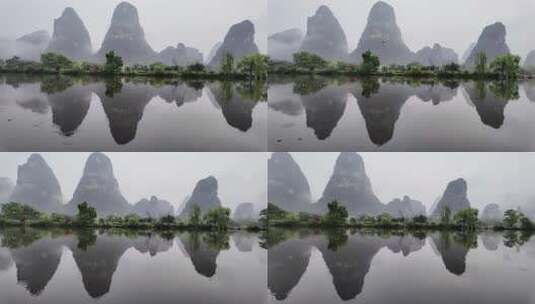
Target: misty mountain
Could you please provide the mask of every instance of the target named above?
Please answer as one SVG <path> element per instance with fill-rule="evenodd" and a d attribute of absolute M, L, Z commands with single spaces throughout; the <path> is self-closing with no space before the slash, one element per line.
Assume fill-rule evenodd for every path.
<path fill-rule="evenodd" d="M 253 203 L 240 203 L 235 209 L 232 216 L 233 220 L 239 223 L 240 222 L 249 222 L 256 221 L 258 217 L 255 210 L 254 205 Z"/>
<path fill-rule="evenodd" d="M 140 24 L 137 8 L 128 2 L 122 2 L 115 9 L 112 17 L 111 24 L 100 49 L 96 55 L 100 60 L 104 59 L 106 53 L 113 50 L 127 63 L 151 63 L 157 55 L 146 40 L 144 31 Z"/>
<path fill-rule="evenodd" d="M 14 46 L 14 54 L 17 54 L 20 58 L 28 60 L 40 60 L 40 56 L 45 50 L 48 46 L 50 42 L 51 38 L 49 33 L 45 30 L 40 30 L 24 35 L 16 39 Z"/>
<path fill-rule="evenodd" d="M 487 204 L 483 209 L 480 215 L 480 220 L 484 222 L 495 222 L 500 221 L 503 219 L 504 211 L 503 212 L 498 204 Z"/>
<path fill-rule="evenodd" d="M 474 49 L 476 45 L 475 41 L 474 43 L 473 41 L 468 48 L 464 52 L 460 62 L 466 62 L 466 61 L 469 57 Z"/>
<path fill-rule="evenodd" d="M 496 59 L 499 55 L 510 54 L 510 50 L 506 42 L 506 28 L 504 24 L 500 22 L 498 22 L 491 25 L 486 26 L 483 30 L 479 38 L 470 55 L 467 59 L 464 64 L 467 66 L 471 66 L 475 65 L 476 56 L 481 53 L 485 53 L 487 57 L 487 62 L 489 63 Z"/>
<path fill-rule="evenodd" d="M 461 210 L 472 207 L 467 197 L 467 184 L 465 180 L 461 178 L 450 182 L 447 186 L 440 200 L 437 204 L 435 208 L 430 215 L 431 217 L 438 218 L 441 214 L 445 207 L 449 207 L 452 217 Z"/>
<path fill-rule="evenodd" d="M 396 16 L 393 7 L 384 2 L 380 1 L 373 6 L 369 15 L 366 27 L 362 35 L 355 51 L 351 53 L 351 60 L 358 63 L 362 61 L 362 54 L 369 50 L 373 53 L 378 56 L 382 65 L 399 64 L 408 64 L 413 60 L 414 55 L 402 39 L 402 34 L 400 29 L 396 22 Z"/>
<path fill-rule="evenodd" d="M 105 155 L 101 153 L 92 153 L 87 160 L 82 177 L 77 186 L 72 199 L 66 206 L 66 210 L 68 214 L 76 214 L 78 204 L 86 202 L 97 210 L 97 214 L 102 217 L 113 215 L 126 215 L 131 211 L 131 207 L 121 193 L 118 182 L 115 177 L 113 171 L 113 167 L 110 159 Z"/>
<path fill-rule="evenodd" d="M 532 50 L 527 56 L 524 62 L 523 67 L 526 70 L 531 71 L 535 71 L 535 50 Z"/>
<path fill-rule="evenodd" d="M 158 61 L 164 64 L 171 66 L 177 66 L 186 67 L 193 64 L 198 63 L 203 63 L 203 55 L 198 49 L 186 46 L 182 43 L 180 43 L 175 47 L 170 46 L 161 51 L 158 55 Z"/>
<path fill-rule="evenodd" d="M 276 33 L 272 35 L 268 39 L 268 54 L 272 60 L 293 61 L 293 54 L 297 52 L 301 46 L 303 39 L 303 34 L 301 30 L 296 28 L 291 29 Z"/>
<path fill-rule="evenodd" d="M 222 206 L 221 201 L 218 196 L 218 182 L 216 178 L 212 176 L 206 178 L 199 181 L 196 185 L 190 197 L 180 215 L 181 218 L 188 218 L 192 211 L 194 206 L 197 205 L 200 209 L 202 214 L 206 214 L 209 210 L 217 208 Z"/>
<path fill-rule="evenodd" d="M 17 179 L 15 187 L 9 199 L 10 201 L 28 205 L 40 211 L 50 213 L 57 212 L 61 212 L 63 205 L 63 196 L 60 185 L 54 173 L 40 154 L 32 154 L 28 159 L 26 163 L 18 166 L 17 175 Z"/>
<path fill-rule="evenodd" d="M 414 60 L 419 63 L 425 66 L 441 66 L 446 65 L 452 63 L 458 63 L 459 59 L 457 54 L 454 50 L 449 48 L 443 47 L 439 44 L 435 43 L 432 48 L 430 47 L 426 47 L 416 52 Z"/>
<path fill-rule="evenodd" d="M 251 21 L 246 20 L 232 26 L 227 33 L 222 44 L 217 50 L 211 61 L 209 62 L 209 66 L 216 68 L 220 67 L 226 54 L 232 55 L 235 63 L 239 62 L 244 57 L 253 54 L 259 53 L 259 50 L 255 42 L 255 26 Z"/>
<path fill-rule="evenodd" d="M 340 154 L 337 160 L 333 172 L 320 200 L 314 206 L 315 213 L 323 213 L 327 212 L 327 205 L 336 199 L 342 205 L 346 207 L 351 216 L 357 216 L 365 214 L 372 215 L 377 215 L 383 212 L 385 206 L 381 203 L 374 193 L 369 179 L 366 172 L 363 159 L 359 154 L 345 152 Z"/>
<path fill-rule="evenodd" d="M 322 5 L 317 10 L 314 16 L 309 17 L 307 21 L 307 30 L 301 46 L 300 51 L 316 54 L 328 60 L 346 60 L 348 55 L 348 46 L 346 36 L 339 22 L 330 9 L 326 6 Z"/>
<path fill-rule="evenodd" d="M 165 216 L 170 215 L 174 216 L 175 213 L 174 208 L 170 202 L 163 200 L 159 199 L 155 196 L 153 196 L 149 199 L 143 199 L 138 202 L 133 206 L 132 211 L 142 217 L 149 217 L 153 218 L 158 219 Z"/>
<path fill-rule="evenodd" d="M 402 218 L 411 219 L 417 216 L 422 215 L 426 215 L 426 209 L 423 203 L 419 201 L 413 200 L 409 196 L 404 196 L 403 199 L 395 199 L 387 204 L 385 208 L 385 212 L 390 214 L 393 218 Z"/>
<path fill-rule="evenodd" d="M 292 212 L 307 211 L 311 206 L 311 193 L 309 184 L 306 178 L 298 164 L 294 160 L 290 154 L 286 152 L 274 152 L 268 162 L 268 202 L 274 204 L 283 209 Z"/>
<path fill-rule="evenodd" d="M 4 203 L 10 202 L 9 201 L 9 199 L 14 188 L 14 185 L 11 179 L 4 177 L 0 177 L 0 205 Z"/>
<path fill-rule="evenodd" d="M 205 63 L 208 64 L 212 61 L 216 54 L 219 49 L 223 43 L 222 41 L 219 41 L 212 47 L 208 55 L 205 59 Z"/>
<path fill-rule="evenodd" d="M 73 60 L 86 60 L 92 56 L 92 49 L 90 35 L 85 25 L 73 8 L 67 7 L 59 18 L 54 21 L 54 30 L 52 38 L 46 52 L 52 52 L 61 54 Z"/>

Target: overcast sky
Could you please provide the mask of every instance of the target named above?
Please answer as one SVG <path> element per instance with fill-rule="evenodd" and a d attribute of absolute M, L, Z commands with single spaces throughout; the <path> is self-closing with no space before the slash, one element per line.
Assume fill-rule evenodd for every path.
<path fill-rule="evenodd" d="M 179 41 L 197 48 L 207 56 L 210 50 L 218 41 L 222 41 L 229 28 L 234 24 L 249 18 L 256 26 L 256 41 L 261 51 L 265 52 L 267 47 L 267 5 L 266 0 L 196 0 L 192 1 L 176 0 L 128 0 L 138 8 L 141 24 L 144 29 L 147 41 L 155 50 L 159 51 L 170 45 L 176 46 Z M 92 45 L 95 50 L 99 48 L 109 27 L 114 8 L 122 1 L 118 0 L 0 0 L 0 37 L 18 37 L 36 30 L 46 29 L 52 34 L 54 19 L 60 16 L 65 7 L 70 6 L 74 8 L 82 19 L 91 35 Z"/>
<path fill-rule="evenodd" d="M 441 195 L 450 181 L 461 177 L 467 179 L 468 189 L 468 197 L 473 206 L 480 208 L 489 203 L 512 204 L 519 203 L 510 200 L 506 201 L 506 197 L 535 197 L 535 153 L 360 153 L 364 160 L 367 173 L 371 181 L 374 192 L 382 202 L 387 203 L 394 199 L 408 194 L 411 198 L 422 201 L 429 209 L 435 199 Z M 339 153 L 291 153 L 305 174 L 310 184 L 314 201 L 320 197 L 333 171 L 334 165 Z"/>
<path fill-rule="evenodd" d="M 414 51 L 437 42 L 443 45 L 455 49 L 460 57 L 472 42 L 476 41 L 485 26 L 498 21 L 504 22 L 508 31 L 507 41 L 513 53 L 518 54 L 525 58 L 528 52 L 535 49 L 535 0 L 510 0 L 506 1 L 484 0 L 385 0 L 395 8 L 398 26 L 400 26 L 405 43 Z M 272 17 L 269 23 L 269 34 L 296 27 L 306 30 L 307 17 L 313 15 L 318 7 L 323 4 L 328 5 L 338 19 L 345 31 L 351 51 L 355 49 L 366 24 L 368 15 L 376 0 L 268 0 L 268 15 Z"/>
<path fill-rule="evenodd" d="M 105 153 L 111 160 L 114 168 L 114 172 L 124 196 L 132 204 L 143 198 L 149 198 L 152 194 L 169 201 L 177 206 L 183 201 L 186 196 L 190 195 L 198 181 L 211 175 L 215 176 L 219 183 L 219 196 L 224 206 L 234 209 L 237 204 L 244 202 L 252 202 L 260 209 L 265 208 L 266 201 L 267 165 L 267 153 L 224 153 Z M 71 199 L 74 191 L 81 177 L 89 153 L 40 153 L 45 159 L 56 175 L 60 183 L 66 202 Z M 17 165 L 24 164 L 31 153 L 0 153 L 0 176 L 9 177 L 15 183 L 17 174 Z"/>

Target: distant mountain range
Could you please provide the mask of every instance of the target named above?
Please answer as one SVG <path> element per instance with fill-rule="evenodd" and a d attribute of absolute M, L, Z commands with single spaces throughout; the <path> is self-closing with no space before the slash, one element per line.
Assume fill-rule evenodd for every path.
<path fill-rule="evenodd" d="M 59 18 L 54 20 L 54 29 L 51 38 L 46 31 L 38 31 L 19 38 L 16 42 L 0 41 L 0 56 L 17 55 L 23 59 L 34 60 L 40 60 L 40 53 L 51 52 L 62 54 L 73 60 L 81 61 L 104 62 L 106 52 L 115 51 L 128 64 L 148 64 L 159 62 L 169 65 L 187 66 L 192 64 L 205 62 L 203 54 L 197 49 L 178 42 L 176 47 L 170 46 L 159 52 L 153 50 L 146 40 L 144 31 L 140 23 L 137 8 L 128 2 L 121 2 L 115 9 L 111 20 L 111 24 L 99 50 L 94 55 L 89 31 L 80 17 L 73 8 L 67 7 Z M 229 54 L 233 55 L 236 61 L 247 55 L 260 52 L 255 43 L 255 26 L 251 21 L 247 20 L 231 26 L 223 42 L 217 43 L 208 58 L 207 64 L 211 67 L 218 67 L 224 55 Z"/>
<path fill-rule="evenodd" d="M 468 198 L 468 186 L 466 180 L 460 178 L 450 182 L 432 208 L 428 212 L 423 203 L 406 196 L 401 199 L 395 199 L 386 204 L 380 201 L 374 193 L 372 183 L 367 175 L 364 162 L 360 154 L 345 152 L 340 154 L 336 161 L 333 171 L 320 199 L 314 203 L 311 198 L 310 187 L 307 180 L 300 167 L 294 160 L 290 154 L 285 152 L 275 152 L 268 161 L 268 202 L 276 205 L 285 210 L 292 212 L 306 212 L 316 214 L 323 214 L 327 212 L 327 204 L 335 200 L 346 207 L 351 216 L 372 215 L 372 216 L 387 213 L 395 217 L 411 218 L 420 215 L 426 215 L 436 219 L 447 206 L 453 214 L 461 210 L 472 206 Z M 485 220 L 500 218 L 504 212 L 492 204 L 482 209 L 481 218 Z M 527 214 L 531 216 L 535 215 L 526 209 Z"/>
<path fill-rule="evenodd" d="M 349 51 L 345 33 L 333 12 L 325 5 L 320 6 L 312 17 L 308 17 L 306 32 L 304 36 L 299 29 L 291 29 L 271 35 L 268 40 L 268 54 L 275 60 L 293 61 L 292 55 L 299 51 L 305 51 L 319 55 L 328 60 L 344 61 L 355 63 L 361 63 L 362 54 L 368 50 L 377 55 L 383 65 L 418 63 L 428 66 L 440 66 L 452 63 L 464 64 L 468 67 L 473 66 L 476 55 L 482 52 L 486 53 L 489 63 L 499 55 L 509 54 L 510 50 L 506 42 L 506 30 L 504 25 L 499 22 L 485 27 L 476 43 L 472 44 L 462 58 L 453 50 L 436 43 L 431 47 L 425 47 L 415 52 L 411 51 L 403 40 L 402 30 L 398 27 L 394 8 L 385 2 L 380 1 L 374 4 L 368 17 L 366 26 L 355 50 Z M 535 67 L 535 52 L 525 60 L 525 67 Z"/>
<path fill-rule="evenodd" d="M 159 218 L 168 215 L 175 215 L 175 210 L 172 203 L 153 196 L 149 199 L 143 199 L 133 205 L 129 203 L 123 195 L 115 176 L 111 160 L 104 153 L 92 153 L 87 160 L 82 176 L 75 190 L 72 198 L 64 205 L 63 194 L 59 183 L 53 171 L 40 154 L 34 153 L 28 159 L 26 163 L 18 167 L 17 180 L 15 186 L 8 178 L 0 178 L 0 205 L 7 202 L 16 202 L 28 205 L 42 212 L 53 213 L 62 213 L 70 215 L 76 215 L 78 203 L 86 202 L 97 210 L 97 214 L 102 217 L 113 215 L 123 216 L 129 214 L 137 214 L 143 217 Z M 211 176 L 198 182 L 192 193 L 188 198 L 183 208 L 179 209 L 178 216 L 188 217 L 194 205 L 198 205 L 203 214 L 214 208 L 224 206 L 218 196 L 218 182 L 215 177 Z M 234 212 L 239 219 L 256 219 L 258 210 L 255 209 L 252 203 L 239 204 Z"/>

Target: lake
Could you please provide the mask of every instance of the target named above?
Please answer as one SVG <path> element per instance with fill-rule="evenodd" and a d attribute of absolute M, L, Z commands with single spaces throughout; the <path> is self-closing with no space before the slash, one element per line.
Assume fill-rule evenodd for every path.
<path fill-rule="evenodd" d="M 273 233 L 269 240 L 268 259 L 268 287 L 270 291 L 270 303 L 408 303 L 472 303 L 502 303 L 535 304 L 535 291 L 533 283 L 535 278 L 535 237 L 517 232 L 507 233 L 484 232 L 479 234 L 471 234 L 436 232 L 408 234 L 390 232 L 318 231 L 302 230 L 298 231 L 280 230 Z"/>
<path fill-rule="evenodd" d="M 48 303 L 52 304 L 73 303 L 226 303 L 265 303 L 267 299 L 267 250 L 260 247 L 258 234 L 239 232 L 229 234 L 186 232 L 171 234 L 159 234 L 112 231 L 82 231 L 19 229 L 2 229 L 0 233 L 0 291 L 3 303 Z"/>
<path fill-rule="evenodd" d="M 267 119 L 266 86 L 239 82 L 226 82 L 184 81 L 148 78 L 121 79 L 57 76 L 0 75 L 0 151 L 202 151 L 267 151 Z"/>
<path fill-rule="evenodd" d="M 504 83 L 473 81 L 448 81 L 377 79 L 338 79 L 305 77 L 289 79 L 271 79 L 268 94 L 268 150 L 276 151 L 451 151 L 535 151 L 535 81 Z"/>

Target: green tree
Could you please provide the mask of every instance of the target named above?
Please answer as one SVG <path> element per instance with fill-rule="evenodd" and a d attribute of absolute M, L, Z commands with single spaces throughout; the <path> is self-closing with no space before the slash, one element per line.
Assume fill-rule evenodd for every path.
<path fill-rule="evenodd" d="M 237 68 L 240 73 L 245 74 L 251 79 L 266 79 L 267 77 L 269 66 L 269 57 L 265 55 L 259 54 L 252 54 L 241 59 L 238 64 Z"/>
<path fill-rule="evenodd" d="M 206 67 L 204 64 L 200 63 L 195 63 L 186 67 L 186 71 L 192 73 L 201 73 L 206 72 Z"/>
<path fill-rule="evenodd" d="M 477 54 L 475 58 L 475 72 L 481 75 L 486 73 L 487 67 L 487 57 L 485 53 L 483 52 L 481 52 Z"/>
<path fill-rule="evenodd" d="M 440 223 L 443 225 L 449 225 L 451 221 L 451 210 L 448 205 L 442 208 Z"/>
<path fill-rule="evenodd" d="M 520 225 L 521 229 L 526 230 L 534 230 L 535 226 L 534 224 L 527 216 L 523 215 L 520 219 Z"/>
<path fill-rule="evenodd" d="M 362 54 L 362 62 L 360 66 L 360 72 L 366 75 L 368 75 L 373 74 L 377 72 L 380 66 L 380 62 L 379 57 L 375 55 L 370 51 L 368 50 Z"/>
<path fill-rule="evenodd" d="M 156 62 L 156 63 L 151 64 L 149 68 L 152 73 L 159 75 L 164 73 L 167 66 L 160 62 Z"/>
<path fill-rule="evenodd" d="M 223 58 L 223 60 L 221 66 L 221 73 L 228 75 L 232 74 L 234 70 L 234 58 L 230 53 L 226 53 Z"/>
<path fill-rule="evenodd" d="M 460 210 L 454 217 L 454 222 L 455 224 L 460 226 L 465 230 L 475 230 L 477 226 L 478 222 L 478 215 L 479 211 L 477 209 L 471 208 L 467 208 Z"/>
<path fill-rule="evenodd" d="M 345 206 L 341 205 L 337 200 L 328 203 L 328 213 L 323 217 L 323 221 L 324 223 L 329 225 L 338 226 L 344 225 L 348 222 L 347 221 L 349 215 L 347 210 Z"/>
<path fill-rule="evenodd" d="M 65 56 L 64 55 L 48 52 L 50 53 L 45 53 L 41 55 L 41 61 L 43 65 L 43 67 L 48 69 L 52 69 L 58 72 L 59 72 L 63 69 L 69 69 L 73 67 L 73 62 Z"/>
<path fill-rule="evenodd" d="M 517 78 L 521 70 L 520 65 L 521 58 L 519 56 L 508 54 L 504 55 L 499 55 L 490 65 L 491 71 L 499 75 L 501 79 L 507 79 L 505 80 L 513 79 Z"/>
<path fill-rule="evenodd" d="M 424 215 L 419 215 L 413 218 L 413 220 L 414 223 L 422 224 L 426 224 L 428 220 L 426 216 Z"/>
<path fill-rule="evenodd" d="M 519 214 L 516 210 L 512 209 L 510 209 L 505 211 L 503 220 L 505 227 L 509 228 L 513 228 L 518 223 L 520 219 L 520 215 Z"/>
<path fill-rule="evenodd" d="M 204 217 L 204 222 L 211 226 L 215 228 L 216 230 L 223 231 L 227 230 L 230 222 L 230 209 L 221 207 L 219 208 L 211 209 Z"/>
<path fill-rule="evenodd" d="M 9 220 L 14 220 L 24 224 L 29 221 L 33 221 L 37 220 L 41 217 L 41 213 L 30 206 L 20 204 L 15 202 L 12 202 L 2 205 L 2 217 Z"/>
<path fill-rule="evenodd" d="M 160 219 L 160 223 L 164 225 L 174 225 L 176 220 L 174 216 L 170 214 L 168 214 Z"/>
<path fill-rule="evenodd" d="M 114 51 L 109 51 L 111 52 L 106 53 L 106 58 L 105 69 L 106 73 L 111 74 L 119 74 L 122 70 L 123 65 L 123 61 L 121 57 L 117 55 Z"/>
<path fill-rule="evenodd" d="M 93 226 L 97 217 L 97 213 L 95 208 L 90 206 L 87 202 L 84 202 L 78 205 L 78 212 L 76 218 L 76 222 L 81 226 Z"/>
<path fill-rule="evenodd" d="M 298 52 L 293 55 L 295 65 L 299 68 L 307 70 L 313 72 L 316 70 L 323 69 L 327 67 L 328 63 L 324 59 L 317 55 L 306 52 Z"/>
<path fill-rule="evenodd" d="M 201 210 L 199 206 L 195 204 L 192 208 L 190 215 L 189 222 L 189 224 L 193 226 L 197 226 L 201 224 Z"/>

